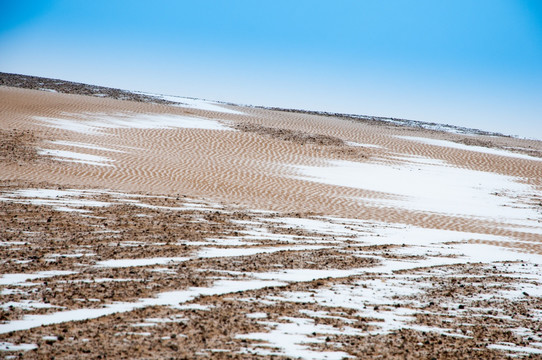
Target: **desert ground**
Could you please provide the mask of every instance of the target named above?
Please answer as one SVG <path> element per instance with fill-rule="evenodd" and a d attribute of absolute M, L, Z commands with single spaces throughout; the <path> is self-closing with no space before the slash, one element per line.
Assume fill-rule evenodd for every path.
<path fill-rule="evenodd" d="M 542 358 L 542 142 L 468 129 L 402 120 L 236 105 L 196 99 L 140 93 L 47 79 L 0 73 L 0 358 L 106 359 L 280 358 L 327 359 L 360 358 L 407 359 L 479 359 Z"/>

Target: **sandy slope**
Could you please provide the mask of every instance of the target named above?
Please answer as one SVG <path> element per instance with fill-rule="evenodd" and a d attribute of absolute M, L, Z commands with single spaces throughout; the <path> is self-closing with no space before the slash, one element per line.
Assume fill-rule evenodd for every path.
<path fill-rule="evenodd" d="M 92 347 L 103 335 L 118 339 L 103 348 L 101 355 L 154 357 L 181 356 L 245 357 L 272 354 L 310 358 L 354 356 L 484 358 L 542 354 L 542 342 L 539 324 L 542 274 L 536 265 L 542 261 L 541 185 L 542 178 L 542 143 L 534 140 L 454 134 L 319 115 L 232 106 L 186 99 L 184 105 L 168 105 L 4 87 L 0 87 L 1 162 L 2 252 L 5 259 L 1 279 L 4 324 L 0 324 L 6 347 L 29 343 L 20 356 L 96 356 Z M 25 280 L 37 282 L 36 291 L 26 291 Z M 106 291 L 95 281 L 108 278 Z M 131 325 L 136 317 L 145 325 Z M 520 267 L 525 277 L 509 267 Z M 94 319 L 81 324 L 70 320 Z"/>
<path fill-rule="evenodd" d="M 326 166 L 326 159 L 343 159 L 348 161 L 405 164 L 412 157 L 441 161 L 447 166 L 506 175 L 533 185 L 533 197 L 542 180 L 541 159 L 517 158 L 514 153 L 504 156 L 428 144 L 407 139 L 404 135 L 443 137 L 460 140 L 460 136 L 424 133 L 339 120 L 333 118 L 242 108 L 244 116 L 132 102 L 2 88 L 2 109 L 4 127 L 31 130 L 41 138 L 40 148 L 67 151 L 107 158 L 103 165 L 56 162 L 27 167 L 11 165 L 2 170 L 2 180 L 46 181 L 61 185 L 92 187 L 141 192 L 177 194 L 197 196 L 246 205 L 250 207 L 282 211 L 314 212 L 345 217 L 359 217 L 374 220 L 405 223 L 451 230 L 459 230 L 528 238 L 530 234 L 516 234 L 494 225 L 492 219 L 471 219 L 463 217 L 461 211 L 451 218 L 434 212 L 414 211 L 393 206 L 380 207 L 369 206 L 358 198 L 383 199 L 395 196 L 384 191 L 372 191 L 361 188 L 336 186 L 297 178 L 298 166 L 314 167 Z M 325 146 L 280 139 L 270 136 L 233 130 L 235 123 L 246 123 L 334 137 L 362 146 L 335 145 Z M 207 129 L 175 128 L 160 129 L 151 124 L 169 116 L 179 116 L 181 127 L 185 116 L 194 117 L 210 123 Z M 524 148 L 541 145 L 535 142 L 500 138 L 492 141 L 511 147 Z M 126 121 L 122 124 L 105 124 L 108 128 L 93 127 L 111 115 Z M 87 144 L 87 147 L 73 147 L 70 143 Z M 134 128 L 126 124 L 139 122 L 141 126 Z M 218 122 L 223 125 L 218 131 L 212 128 Z M 65 131 L 71 125 L 76 131 Z"/>

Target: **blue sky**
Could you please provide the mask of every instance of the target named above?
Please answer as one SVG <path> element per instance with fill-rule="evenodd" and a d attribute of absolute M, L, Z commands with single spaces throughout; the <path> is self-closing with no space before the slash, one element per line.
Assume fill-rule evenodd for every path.
<path fill-rule="evenodd" d="M 474 127 L 542 139 L 542 0 L 337 0 L 333 1 L 303 0 L 155 1 L 121 0 L 0 0 L 0 71 L 51 77 L 129 89 L 258 105 L 276 106 L 396 117 Z"/>

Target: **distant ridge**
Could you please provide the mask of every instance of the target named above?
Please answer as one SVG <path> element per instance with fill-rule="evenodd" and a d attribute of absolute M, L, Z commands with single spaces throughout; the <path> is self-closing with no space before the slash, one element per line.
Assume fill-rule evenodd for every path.
<path fill-rule="evenodd" d="M 60 93 L 112 98 L 114 99 L 163 104 L 175 104 L 173 102 L 149 95 L 141 94 L 121 89 L 106 87 L 55 79 L 26 75 L 6 73 L 0 72 L 0 85 L 27 89 L 58 92 Z"/>
<path fill-rule="evenodd" d="M 113 98 L 113 99 L 170 105 L 177 104 L 175 102 L 164 99 L 159 96 L 155 96 L 132 91 L 55 79 L 26 75 L 0 72 L 0 85 L 14 87 L 46 91 L 53 91 L 61 93 Z M 442 124 L 397 118 L 366 115 L 362 115 L 298 109 L 294 109 L 248 105 L 243 106 L 269 110 L 314 115 L 335 117 L 348 120 L 376 123 L 429 130 L 471 135 L 484 135 L 489 136 L 512 137 L 501 133 L 446 124 Z M 239 104 L 217 101 L 216 102 L 229 105 L 240 106 Z"/>

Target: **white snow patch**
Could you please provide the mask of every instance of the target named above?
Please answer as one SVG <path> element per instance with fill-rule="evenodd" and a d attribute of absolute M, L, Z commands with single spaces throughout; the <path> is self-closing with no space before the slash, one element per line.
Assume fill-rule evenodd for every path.
<path fill-rule="evenodd" d="M 132 327 L 152 327 L 157 325 L 157 323 L 155 322 L 150 322 L 146 323 L 139 323 L 131 324 Z"/>
<path fill-rule="evenodd" d="M 57 341 L 58 339 L 58 337 L 57 336 L 49 335 L 45 335 L 47 336 L 43 336 L 42 339 L 44 340 L 48 340 Z"/>
<path fill-rule="evenodd" d="M 163 265 L 171 263 L 182 262 L 189 260 L 191 258 L 183 257 L 159 257 L 155 258 L 129 259 L 116 259 L 100 261 L 96 263 L 95 267 L 108 268 L 113 268 L 134 267 L 156 265 Z"/>
<path fill-rule="evenodd" d="M 163 210 L 180 211 L 192 210 L 205 211 L 215 211 L 223 208 L 219 205 L 215 204 L 201 204 L 192 199 L 186 199 L 182 205 L 178 207 L 155 206 L 141 202 L 138 198 L 144 198 L 148 197 L 157 198 L 164 198 L 160 196 L 151 196 L 128 194 L 105 190 L 89 190 L 71 189 L 67 190 L 45 189 L 21 189 L 6 193 L 1 194 L 0 201 L 8 201 L 18 203 L 51 206 L 55 209 L 61 211 L 86 211 L 78 208 L 83 207 L 102 207 L 117 204 L 127 204 L 144 208 Z M 87 199 L 85 198 L 106 195 L 113 197 L 110 202 L 106 202 Z"/>
<path fill-rule="evenodd" d="M 79 190 L 65 190 L 43 189 L 23 189 L 19 190 L 16 190 L 10 193 L 6 193 L 0 197 L 0 201 L 5 201 L 28 204 L 50 206 L 59 211 L 73 211 L 81 207 L 105 207 L 111 205 L 111 203 L 81 198 L 87 194 L 87 192 Z"/>
<path fill-rule="evenodd" d="M 535 161 L 542 161 L 542 159 L 524 154 L 520 154 L 505 150 L 485 147 L 479 146 L 468 145 L 449 141 L 418 137 L 402 136 L 397 136 L 395 137 L 407 140 L 414 141 L 425 144 L 462 150 L 489 154 L 494 155 L 502 156 Z"/>
<path fill-rule="evenodd" d="M 260 312 L 255 312 L 257 313 L 252 313 L 246 314 L 247 319 L 248 318 L 259 319 L 263 318 L 267 318 L 268 315 L 266 313 Z"/>
<path fill-rule="evenodd" d="M 288 317 L 282 319 L 289 321 L 286 323 L 261 322 L 271 328 L 270 332 L 236 335 L 237 338 L 245 339 L 262 340 L 267 342 L 267 344 L 258 344 L 256 347 L 245 350 L 248 352 L 260 355 L 278 355 L 291 356 L 296 358 L 311 359 L 343 359 L 351 356 L 345 352 L 315 351 L 309 349 L 307 345 L 325 342 L 326 335 L 362 335 L 357 329 L 345 327 L 338 329 L 328 325 L 315 324 L 313 319 L 297 318 Z M 312 335 L 314 332 L 317 336 Z"/>
<path fill-rule="evenodd" d="M 487 348 L 492 349 L 505 351 L 514 352 L 533 354 L 542 354 L 542 348 L 524 347 L 512 345 L 495 344 L 491 344 L 487 346 Z"/>
<path fill-rule="evenodd" d="M 174 307 L 177 309 L 182 310 L 199 310 L 206 311 L 210 310 L 211 307 L 207 305 L 196 304 L 195 303 L 193 304 L 180 305 Z"/>
<path fill-rule="evenodd" d="M 0 351 L 28 351 L 38 348 L 37 344 L 14 344 L 7 342 L 0 342 Z"/>
<path fill-rule="evenodd" d="M 315 250 L 325 248 L 320 246 L 298 246 L 294 247 L 264 247 L 242 248 L 204 248 L 200 250 L 194 258 L 234 257 L 241 256 L 247 256 L 264 253 L 271 253 L 281 251 L 290 251 Z M 162 265 L 178 262 L 183 262 L 192 259 L 188 257 L 158 257 L 156 258 L 126 259 L 116 259 L 100 261 L 96 263 L 95 267 L 110 268 L 133 267 L 143 266 Z"/>
<path fill-rule="evenodd" d="M 331 223 L 331 222 L 318 219 L 298 218 L 273 218 L 269 219 L 265 219 L 265 221 L 279 224 L 283 227 L 291 227 L 300 228 L 307 231 L 311 232 L 315 232 L 320 234 L 335 235 L 340 236 L 338 235 L 348 236 L 357 234 L 357 232 L 347 228 L 346 226 L 339 224 Z"/>
<path fill-rule="evenodd" d="M 241 291 L 245 291 L 259 289 L 270 286 L 275 286 L 284 285 L 284 283 L 275 281 L 247 280 L 249 281 L 222 280 L 216 282 L 212 287 L 204 288 L 191 288 L 187 290 L 167 292 L 159 294 L 154 298 L 147 298 L 134 302 L 119 302 L 106 305 L 102 308 L 83 309 L 64 311 L 51 314 L 41 315 L 29 315 L 20 320 L 16 320 L 0 324 L 0 334 L 12 331 L 24 330 L 46 325 L 97 318 L 116 313 L 128 312 L 140 308 L 151 306 L 169 306 L 178 307 L 183 303 L 190 301 L 200 296 L 213 295 L 221 295 Z"/>
<path fill-rule="evenodd" d="M 247 246 L 256 245 L 256 243 L 252 243 L 239 238 L 234 236 L 230 238 L 207 238 L 206 241 L 196 241 L 184 240 L 178 241 L 178 243 L 190 246 Z"/>
<path fill-rule="evenodd" d="M 149 336 L 153 335 L 149 332 L 127 332 L 123 334 L 128 335 L 145 336 Z M 123 335 L 121 334 L 119 333 L 119 335 Z"/>
<path fill-rule="evenodd" d="M 329 270 L 311 269 L 290 269 L 281 271 L 269 272 L 250 273 L 244 272 L 243 274 L 251 276 L 258 279 L 267 280 L 274 280 L 284 282 L 306 282 L 319 279 L 332 278 L 342 278 L 356 275 L 373 274 L 392 274 L 396 271 L 413 269 L 423 267 L 427 267 L 458 264 L 466 263 L 473 260 L 466 258 L 429 258 L 415 261 L 388 260 L 377 266 L 343 270 L 333 269 Z"/>
<path fill-rule="evenodd" d="M 242 235 L 237 237 L 242 240 L 257 241 L 263 240 L 272 241 L 292 243 L 299 242 L 297 241 L 305 238 L 296 235 L 286 234 L 276 234 L 271 232 L 266 228 L 252 228 L 252 229 L 238 232 Z"/>
<path fill-rule="evenodd" d="M 364 236 L 360 239 L 365 243 L 372 245 L 378 245 L 391 244 L 400 245 L 404 244 L 410 246 L 414 245 L 423 246 L 455 242 L 461 242 L 474 239 L 479 240 L 502 241 L 509 241 L 509 238 L 499 236 L 447 230 L 424 228 L 411 225 L 397 224 L 391 224 L 394 226 L 390 226 L 378 230 L 376 236 Z"/>
<path fill-rule="evenodd" d="M 530 262 L 534 264 L 542 264 L 542 255 L 538 254 L 519 252 L 512 249 L 489 245 L 483 244 L 478 244 L 466 243 L 464 244 L 456 244 L 452 247 L 459 253 L 463 255 L 472 262 L 481 262 L 486 263 L 512 261 L 519 261 Z"/>
<path fill-rule="evenodd" d="M 183 317 L 177 316 L 172 316 L 169 318 L 148 318 L 144 320 L 148 322 L 149 323 L 156 323 L 154 324 L 162 323 L 181 322 L 189 319 Z"/>
<path fill-rule="evenodd" d="M 184 128 L 210 130 L 232 130 L 227 127 L 216 120 L 209 119 L 168 114 L 148 114 L 126 113 L 106 114 L 108 113 L 87 113 L 83 114 L 66 114 L 65 118 L 55 118 L 37 117 L 36 119 L 45 123 L 49 126 L 85 134 L 93 134 L 101 132 L 105 129 L 153 129 Z"/>
<path fill-rule="evenodd" d="M 176 106 L 208 111 L 218 112 L 237 115 L 246 115 L 242 112 L 230 109 L 223 107 L 220 103 L 212 101 L 199 99 L 180 97 L 178 96 L 162 95 L 146 93 L 141 93 L 143 94 L 152 96 L 160 98 L 168 101 L 175 102 L 179 105 Z"/>
<path fill-rule="evenodd" d="M 51 259 L 62 258 L 72 258 L 91 257 L 97 255 L 93 253 L 75 253 L 73 254 L 48 254 L 44 257 Z"/>
<path fill-rule="evenodd" d="M 23 300 L 19 302 L 8 302 L 0 304 L 0 308 L 4 309 L 5 310 L 10 308 L 11 307 L 17 308 L 25 310 L 39 309 L 54 308 L 58 308 L 58 306 L 54 306 L 50 304 L 37 302 L 32 300 Z"/>
<path fill-rule="evenodd" d="M 361 147 L 378 148 L 383 148 L 382 146 L 373 144 L 367 144 L 354 142 L 348 141 L 347 140 L 346 145 L 356 147 Z"/>
<path fill-rule="evenodd" d="M 21 245 L 25 245 L 26 243 L 27 242 L 19 241 L 0 241 L 0 246 L 8 246 Z"/>
<path fill-rule="evenodd" d="M 362 199 L 366 203 L 372 203 L 379 206 L 388 206 L 460 216 L 473 216 L 484 219 L 501 221 L 505 223 L 529 225 L 535 224 L 525 219 L 536 219 L 540 216 L 535 209 L 515 203 L 512 198 L 520 195 L 524 196 L 534 190 L 528 185 L 519 183 L 516 178 L 492 173 L 431 164 L 404 164 L 395 166 L 379 163 L 363 163 L 348 161 L 329 161 L 327 166 L 295 166 L 299 173 L 295 178 L 303 180 L 380 192 L 389 198 L 375 199 Z"/>
<path fill-rule="evenodd" d="M 28 280 L 58 276 L 69 275 L 74 274 L 77 272 L 69 271 L 42 271 L 37 273 L 29 274 L 20 273 L 14 274 L 3 274 L 0 278 L 0 285 L 8 286 L 11 285 L 20 285 L 24 283 Z"/>
<path fill-rule="evenodd" d="M 241 248 L 205 248 L 199 251 L 197 257 L 202 258 L 227 257 L 247 256 L 264 253 L 272 253 L 282 251 L 294 251 L 313 250 L 317 250 L 322 249 L 327 247 L 319 246 L 297 246 L 293 247 L 263 247 Z"/>
<path fill-rule="evenodd" d="M 283 292 L 281 296 L 267 296 L 267 300 L 282 302 L 283 301 L 301 303 L 316 303 L 322 306 L 332 307 L 349 308 L 357 310 L 357 316 L 376 320 L 367 322 L 377 329 L 366 333 L 374 334 L 384 334 L 397 329 L 410 327 L 407 324 L 414 319 L 415 310 L 402 307 L 397 308 L 391 305 L 402 301 L 395 300 L 396 296 L 407 296 L 416 294 L 421 291 L 420 285 L 412 281 L 403 279 L 384 278 L 375 280 L 359 281 L 351 285 L 344 285 L 338 284 L 326 289 L 319 289 L 315 292 Z"/>

